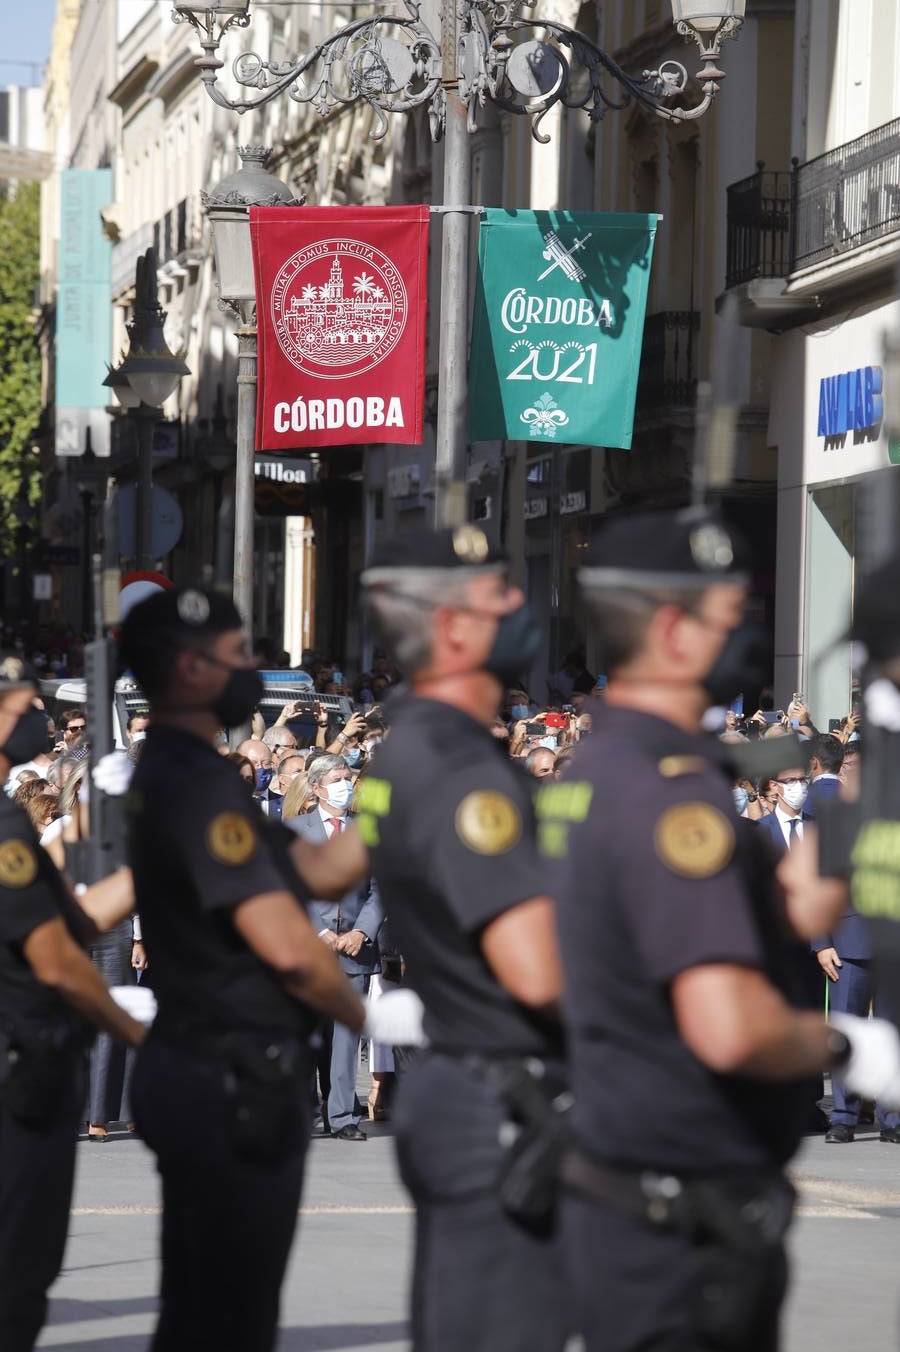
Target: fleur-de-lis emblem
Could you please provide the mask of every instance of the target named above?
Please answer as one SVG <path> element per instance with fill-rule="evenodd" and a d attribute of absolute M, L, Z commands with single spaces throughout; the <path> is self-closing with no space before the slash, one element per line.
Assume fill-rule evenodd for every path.
<path fill-rule="evenodd" d="M 534 406 L 527 408 L 520 416 L 520 420 L 529 425 L 529 436 L 555 438 L 558 428 L 566 425 L 570 421 L 569 417 L 557 404 L 551 395 L 546 392 L 535 401 Z"/>

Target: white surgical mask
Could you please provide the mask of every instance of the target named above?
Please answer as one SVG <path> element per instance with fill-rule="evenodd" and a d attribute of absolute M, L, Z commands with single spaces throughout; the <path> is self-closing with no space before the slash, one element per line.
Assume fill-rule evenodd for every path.
<path fill-rule="evenodd" d="M 748 805 L 749 797 L 747 790 L 739 786 L 735 786 L 733 789 L 734 802 L 737 813 L 742 816 Z"/>
<path fill-rule="evenodd" d="M 555 752 L 557 749 L 557 738 L 549 735 L 538 740 L 535 745 L 539 747 L 545 748 Z"/>
<path fill-rule="evenodd" d="M 131 739 L 133 743 L 142 741 L 146 739 L 146 730 L 140 730 L 131 734 Z"/>
<path fill-rule="evenodd" d="M 353 794 L 353 786 L 351 781 L 344 779 L 325 786 L 328 804 L 337 811 L 343 812 L 349 804 Z"/>
<path fill-rule="evenodd" d="M 800 782 L 782 785 L 782 794 L 785 804 L 795 811 L 801 809 L 807 800 L 808 792 L 808 784 Z"/>

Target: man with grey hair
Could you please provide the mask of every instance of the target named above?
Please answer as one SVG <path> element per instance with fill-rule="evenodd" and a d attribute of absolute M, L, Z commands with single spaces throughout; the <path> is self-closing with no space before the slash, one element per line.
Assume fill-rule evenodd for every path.
<path fill-rule="evenodd" d="M 367 878 L 339 899 L 309 901 L 306 908 L 320 938 L 335 954 L 349 982 L 363 995 L 370 977 L 380 964 L 376 937 L 384 916 L 373 881 Z M 361 1142 L 367 1139 L 360 1126 L 361 1110 L 356 1094 L 357 1063 L 360 1039 L 358 1033 L 331 1019 L 322 1023 L 322 1046 L 316 1058 L 322 1093 L 322 1115 L 313 1127 L 313 1135 L 330 1135 L 342 1141 Z M 290 819 L 286 823 L 297 835 L 316 845 L 341 835 L 348 825 L 348 812 L 353 793 L 352 775 L 343 756 L 321 753 L 308 770 L 308 789 L 317 802 L 313 811 Z"/>
<path fill-rule="evenodd" d="M 418 530 L 384 543 L 362 577 L 381 637 L 409 681 L 409 695 L 391 700 L 390 733 L 357 788 L 359 826 L 413 991 L 421 998 L 430 1050 L 407 1070 L 399 1086 L 395 1115 L 400 1170 L 418 1208 L 412 1319 L 414 1352 L 478 1347 L 533 1352 L 557 1352 L 565 1344 L 569 1317 L 557 1247 L 552 1149 L 544 1151 L 545 1169 L 534 1168 L 534 1155 L 554 1136 L 556 1099 L 562 1087 L 558 1003 L 561 989 L 553 910 L 534 840 L 535 826 L 529 782 L 490 734 L 506 688 L 521 682 L 535 657 L 538 634 L 519 589 L 508 584 L 506 560 L 492 551 L 483 531 L 472 525 L 433 532 Z"/>
<path fill-rule="evenodd" d="M 261 740 L 271 749 L 276 770 L 284 755 L 292 751 L 296 751 L 298 747 L 297 738 L 288 727 L 276 725 L 267 729 Z"/>
<path fill-rule="evenodd" d="M 261 738 L 251 737 L 240 744 L 237 749 L 238 754 L 245 756 L 254 766 L 255 779 L 253 795 L 264 815 L 280 821 L 282 808 L 281 796 L 271 788 L 275 772 L 273 748 Z"/>

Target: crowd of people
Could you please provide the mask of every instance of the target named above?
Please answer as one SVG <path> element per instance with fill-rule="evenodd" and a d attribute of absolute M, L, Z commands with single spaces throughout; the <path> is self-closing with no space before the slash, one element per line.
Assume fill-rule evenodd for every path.
<path fill-rule="evenodd" d="M 865 926 L 846 895 L 803 922 L 775 861 L 799 856 L 815 821 L 857 790 L 863 727 L 857 710 L 822 734 L 799 693 L 781 711 L 765 692 L 755 715 L 744 719 L 724 654 L 740 625 L 746 582 L 722 524 L 690 513 L 612 525 L 582 580 L 610 670 L 595 676 L 576 650 L 546 680 L 545 700 L 521 685 L 537 650 L 537 630 L 522 596 L 477 527 L 389 542 L 362 579 L 386 647 L 353 683 L 332 663 L 304 653 L 299 698 L 268 714 L 258 667 L 283 655 L 250 652 L 233 602 L 215 592 L 173 590 L 142 603 L 123 624 L 122 654 L 148 702 L 131 710 L 121 752 L 92 767 L 85 709 L 44 710 L 33 671 L 14 653 L 0 663 L 0 763 L 7 771 L 0 836 L 0 999 L 0 1125 L 11 1164 L 0 1180 L 0 1330 L 16 1350 L 33 1346 L 64 1243 L 72 1171 L 63 1136 L 80 1111 L 89 1140 L 108 1143 L 113 1123 L 142 1132 L 163 1177 L 161 1308 L 155 1346 L 272 1347 L 276 1335 L 279 1292 L 297 1216 L 308 1133 L 364 1143 L 366 1121 L 394 1113 L 399 1164 L 418 1213 L 412 1317 L 416 1352 L 465 1347 L 554 1352 L 579 1330 L 587 1348 L 629 1352 L 692 1328 L 704 1349 L 775 1352 L 792 1190 L 781 1172 L 805 1127 L 848 1145 L 871 1098 L 883 1142 L 900 1143 L 900 1041 L 892 1024 L 866 1017 L 875 998 Z M 123 792 L 128 864 L 97 885 L 81 875 L 94 793 Z M 149 1036 L 107 987 L 155 986 L 159 1011 Z M 764 774 L 748 774 L 750 742 L 782 739 Z M 45 1019 L 60 1041 L 36 1056 L 26 1030 Z M 356 1094 L 361 1044 L 367 1044 L 372 1087 L 366 1104 Z M 180 1131 L 182 1112 L 207 1124 L 201 1152 Z M 824 1071 L 835 1075 L 832 1119 L 821 1112 Z M 87 1084 L 79 1077 L 90 1023 L 95 1029 Z M 251 729 L 233 750 L 226 729 Z"/>

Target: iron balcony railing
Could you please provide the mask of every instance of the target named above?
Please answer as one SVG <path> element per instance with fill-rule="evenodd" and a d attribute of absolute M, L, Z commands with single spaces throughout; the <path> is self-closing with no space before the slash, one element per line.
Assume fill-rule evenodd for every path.
<path fill-rule="evenodd" d="M 757 173 L 727 187 L 727 202 L 726 286 L 730 287 L 759 278 L 784 277 L 790 270 L 791 172 L 765 171 L 761 161 Z"/>
<path fill-rule="evenodd" d="M 666 406 L 679 405 L 686 406 L 694 404 L 697 380 L 695 365 L 698 355 L 700 311 L 665 311 L 648 316 L 645 322 L 637 395 L 637 410 L 644 413 Z"/>
<path fill-rule="evenodd" d="M 780 277 L 828 261 L 900 230 L 900 117 L 803 164 L 794 161 L 791 172 L 766 171 L 760 162 L 757 173 L 728 187 L 726 285 L 730 287 L 759 278 Z"/>
<path fill-rule="evenodd" d="M 796 168 L 794 179 L 791 262 L 793 272 L 828 260 L 839 254 L 873 242 L 900 228 L 900 122 L 900 117 Z"/>

